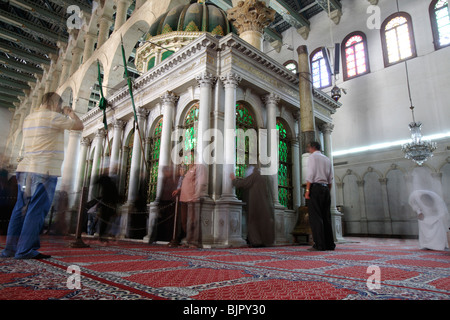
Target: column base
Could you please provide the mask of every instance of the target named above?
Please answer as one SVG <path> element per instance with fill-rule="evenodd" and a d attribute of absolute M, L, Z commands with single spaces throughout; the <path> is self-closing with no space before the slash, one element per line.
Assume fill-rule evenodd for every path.
<path fill-rule="evenodd" d="M 331 218 L 333 223 L 332 225 L 333 227 L 334 239 L 336 243 L 345 242 L 347 241 L 343 238 L 342 219 L 343 214 L 336 209 L 338 208 L 331 208 Z"/>
<path fill-rule="evenodd" d="M 237 199 L 228 199 L 224 198 L 216 202 L 216 207 L 214 211 L 214 247 L 242 247 L 247 245 L 246 241 L 242 237 L 242 208 L 243 202 Z"/>

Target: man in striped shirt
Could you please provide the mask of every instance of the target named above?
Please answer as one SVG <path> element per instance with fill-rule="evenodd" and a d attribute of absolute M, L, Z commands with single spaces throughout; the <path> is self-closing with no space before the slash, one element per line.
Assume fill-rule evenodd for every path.
<path fill-rule="evenodd" d="M 6 246 L 2 253 L 2 257 L 14 257 L 18 259 L 43 259 L 51 257 L 37 252 L 40 247 L 39 235 L 43 226 L 45 217 L 49 210 L 52 203 L 58 178 L 61 174 L 61 168 L 64 157 L 64 130 L 83 130 L 84 126 L 79 118 L 70 107 L 62 107 L 62 99 L 58 94 L 50 92 L 43 95 L 41 106 L 25 118 L 23 125 L 23 158 L 17 167 L 16 174 L 18 185 L 17 201 L 12 213 L 8 229 Z"/>

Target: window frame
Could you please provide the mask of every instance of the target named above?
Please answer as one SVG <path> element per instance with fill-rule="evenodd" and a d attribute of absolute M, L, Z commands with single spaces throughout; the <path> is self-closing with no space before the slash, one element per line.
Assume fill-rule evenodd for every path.
<path fill-rule="evenodd" d="M 417 57 L 417 53 L 415 40 L 414 33 L 413 25 L 411 16 L 406 12 L 396 12 L 385 19 L 382 24 L 380 29 L 383 54 L 384 61 L 385 67 L 389 67 L 409 60 Z M 389 60 L 387 45 L 386 38 L 386 33 L 385 29 L 387 24 L 396 17 L 404 17 L 407 21 L 409 35 L 412 54 L 411 56 L 405 59 L 401 59 L 397 61 L 391 63 Z"/>
<path fill-rule="evenodd" d="M 435 49 L 435 50 L 439 50 L 450 46 L 450 43 L 446 45 L 440 45 L 440 40 L 439 29 L 437 23 L 435 5 L 441 0 L 434 0 L 430 2 L 429 11 L 431 23 L 433 37 L 433 41 Z M 450 4 L 446 5 L 450 7 Z M 449 13 L 450 15 L 450 11 L 449 9 Z"/>
<path fill-rule="evenodd" d="M 369 57 L 367 37 L 366 37 L 365 33 L 364 33 L 360 31 L 356 31 L 347 35 L 342 42 L 341 46 L 342 64 L 343 73 L 344 81 L 346 81 L 351 80 L 370 73 L 371 72 L 370 67 L 370 61 Z M 364 73 L 358 74 L 354 76 L 349 77 L 348 74 L 347 61 L 346 48 L 347 50 L 346 44 L 350 38 L 354 37 L 355 36 L 361 36 L 364 47 L 365 58 L 366 66 L 366 70 Z"/>
<path fill-rule="evenodd" d="M 319 47 L 313 51 L 310 55 L 309 60 L 310 62 L 311 78 L 314 89 L 322 90 L 326 88 L 330 87 L 333 85 L 332 78 L 332 72 L 328 73 L 329 85 L 325 86 L 317 87 L 317 89 L 314 85 L 313 74 L 313 59 L 316 54 L 321 51 L 325 47 L 321 46 L 323 47 Z M 328 52 L 328 56 L 330 57 L 329 52 Z M 331 65 L 331 60 L 330 63 Z M 328 51 L 328 49 L 326 50 Z M 323 57 L 322 59 L 324 59 Z"/>

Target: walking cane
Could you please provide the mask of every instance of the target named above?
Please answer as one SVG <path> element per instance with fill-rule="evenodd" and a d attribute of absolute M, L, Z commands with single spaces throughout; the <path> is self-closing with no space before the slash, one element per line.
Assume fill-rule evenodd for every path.
<path fill-rule="evenodd" d="M 176 229 L 177 231 L 177 224 L 178 210 L 178 206 L 179 196 L 178 195 L 176 196 L 175 207 L 174 219 L 173 236 L 172 241 L 170 243 L 171 245 L 175 245 L 177 243 L 176 239 L 177 235 Z"/>

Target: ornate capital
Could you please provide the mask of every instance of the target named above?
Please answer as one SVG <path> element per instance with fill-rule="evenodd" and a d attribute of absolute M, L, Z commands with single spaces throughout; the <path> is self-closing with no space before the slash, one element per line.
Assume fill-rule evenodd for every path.
<path fill-rule="evenodd" d="M 86 146 L 86 147 L 90 146 L 91 142 L 91 140 L 89 138 L 85 137 L 83 139 L 82 137 L 81 144 L 82 146 Z"/>
<path fill-rule="evenodd" d="M 161 101 L 163 105 L 171 104 L 175 104 L 178 101 L 179 97 L 172 92 L 171 91 L 167 91 L 162 95 L 160 97 Z"/>
<path fill-rule="evenodd" d="M 262 100 L 266 105 L 271 104 L 273 105 L 277 105 L 280 100 L 280 97 L 278 95 L 271 93 L 268 94 L 263 96 L 262 99 Z"/>
<path fill-rule="evenodd" d="M 216 79 L 213 75 L 207 72 L 202 72 L 201 74 L 196 77 L 196 79 L 201 87 L 210 87 L 215 83 Z"/>
<path fill-rule="evenodd" d="M 123 129 L 125 127 L 126 123 L 125 121 L 121 120 L 115 120 L 113 124 L 114 125 L 114 129 Z"/>
<path fill-rule="evenodd" d="M 320 126 L 321 131 L 326 134 L 331 134 L 334 128 L 334 124 L 330 123 L 325 123 Z"/>
<path fill-rule="evenodd" d="M 141 107 L 138 107 L 136 111 L 136 114 L 138 118 L 142 118 L 145 119 L 149 113 L 149 110 L 145 108 Z"/>
<path fill-rule="evenodd" d="M 229 73 L 224 76 L 223 76 L 220 78 L 223 83 L 225 87 L 229 87 L 236 88 L 239 84 L 242 78 L 237 74 L 235 73 L 229 72 Z"/>
<path fill-rule="evenodd" d="M 274 20 L 276 12 L 274 9 L 268 8 L 264 2 L 257 0 L 247 0 L 243 1 L 240 1 L 237 6 L 227 10 L 227 16 L 229 21 L 231 21 L 236 28 L 239 34 L 248 31 L 256 31 L 262 33 L 264 28 L 270 24 Z"/>
<path fill-rule="evenodd" d="M 105 129 L 101 128 L 102 129 L 98 129 L 96 134 L 95 136 L 99 138 L 104 138 L 106 136 L 106 132 Z"/>

